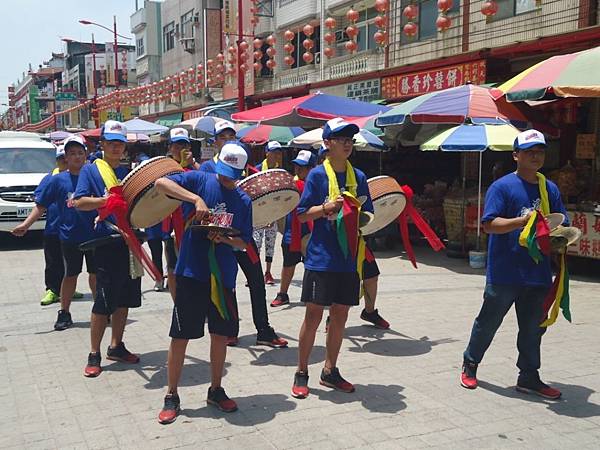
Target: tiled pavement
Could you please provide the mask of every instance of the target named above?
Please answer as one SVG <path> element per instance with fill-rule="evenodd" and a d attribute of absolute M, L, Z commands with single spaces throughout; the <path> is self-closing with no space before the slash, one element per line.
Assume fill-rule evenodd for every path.
<path fill-rule="evenodd" d="M 392 330 L 383 332 L 360 323 L 358 307 L 352 310 L 340 360 L 341 372 L 358 387 L 354 394 L 336 393 L 318 385 L 318 377 L 324 356 L 324 329 L 318 333 L 310 374 L 311 396 L 305 400 L 292 399 L 290 391 L 297 353 L 297 336 L 304 309 L 299 305 L 301 270 L 291 289 L 292 306 L 270 311 L 272 324 L 291 344 L 289 349 L 276 350 L 255 346 L 248 294 L 242 275 L 238 276 L 238 295 L 242 319 L 240 347 L 229 350 L 224 387 L 239 404 L 239 412 L 227 415 L 205 406 L 209 375 L 207 338 L 190 343 L 180 391 L 183 413 L 173 425 L 161 426 L 155 421 L 164 396 L 171 301 L 167 293 L 153 293 L 149 278 L 144 279 L 144 307 L 131 312 L 125 340 L 129 348 L 141 354 L 141 364 L 130 366 L 103 360 L 105 370 L 97 380 L 81 376 L 89 345 L 90 297 L 73 305 L 74 328 L 61 332 L 51 331 L 58 306 L 41 308 L 43 256 L 34 239 L 17 246 L 12 239 L 0 239 L 0 449 L 73 448 L 208 448 L 215 449 L 322 448 L 530 448 L 600 448 L 600 331 L 600 277 L 574 276 L 571 284 L 573 324 L 560 319 L 543 337 L 543 379 L 563 390 L 563 401 L 551 402 L 515 393 L 516 323 L 513 311 L 508 315 L 480 369 L 481 389 L 466 391 L 458 383 L 462 352 L 480 303 L 484 279 L 481 271 L 470 269 L 466 262 L 418 248 L 419 270 L 414 270 L 398 252 L 377 254 L 382 273 L 378 306 L 382 315 L 392 323 Z M 269 302 L 274 296 L 278 287 L 268 287 Z M 78 290 L 90 293 L 82 277 Z M 275 259 L 276 274 L 281 260 Z"/>

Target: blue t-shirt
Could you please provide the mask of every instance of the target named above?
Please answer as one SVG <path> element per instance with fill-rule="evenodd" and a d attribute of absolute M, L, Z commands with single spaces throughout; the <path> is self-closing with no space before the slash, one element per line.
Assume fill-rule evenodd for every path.
<path fill-rule="evenodd" d="M 213 158 L 211 158 L 201 164 L 199 170 L 205 172 L 212 173 L 216 173 L 216 164 Z"/>
<path fill-rule="evenodd" d="M 61 241 L 77 244 L 93 239 L 93 225 L 95 214 L 92 212 L 82 212 L 75 209 L 72 203 L 74 193 L 79 177 L 67 171 L 65 171 L 52 177 L 51 180 L 41 192 L 39 196 L 38 203 L 47 208 L 53 205 L 57 208 L 59 219 L 59 237 Z"/>
<path fill-rule="evenodd" d="M 252 205 L 249 196 L 238 188 L 230 190 L 221 185 L 216 175 L 198 171 L 190 171 L 167 177 L 179 185 L 201 197 L 209 208 L 220 214 L 231 214 L 231 226 L 241 232 L 241 239 L 249 243 L 252 238 Z M 194 278 L 202 282 L 208 282 L 210 278 L 210 270 L 208 260 L 208 253 L 210 242 L 206 237 L 206 232 L 188 228 L 184 234 L 175 271 L 176 275 Z M 231 289 L 235 287 L 237 272 L 237 261 L 233 253 L 233 247 L 227 244 L 216 244 L 216 255 L 224 287 Z M 194 206 L 190 203 L 183 203 L 183 217 L 188 217 L 194 210 Z"/>
<path fill-rule="evenodd" d="M 96 164 L 93 163 L 84 165 L 80 173 L 78 182 L 75 190 L 74 199 L 78 199 L 82 197 L 103 197 L 109 194 Z M 94 229 L 94 239 L 116 233 L 106 225 L 104 221 L 97 224 Z M 129 172 L 129 168 L 120 165 L 115 171 L 118 180 L 121 181 Z M 114 224 L 116 224 L 116 219 L 111 215 L 107 219 Z M 98 214 L 94 212 L 94 218 Z"/>
<path fill-rule="evenodd" d="M 55 236 L 59 234 L 59 229 L 60 221 L 58 212 L 58 208 L 56 204 L 53 203 L 47 207 L 46 216 L 46 222 L 44 231 L 44 235 L 53 235 Z M 47 187 L 51 180 L 53 176 L 54 176 L 52 171 L 43 178 L 38 186 L 34 191 L 34 198 L 36 203 L 40 204 L 39 198 L 42 191 Z"/>
<path fill-rule="evenodd" d="M 525 286 L 548 286 L 552 283 L 550 260 L 547 256 L 537 265 L 530 256 L 526 248 L 519 245 L 518 239 L 522 229 L 518 229 L 509 233 L 489 235 L 487 274 L 487 282 L 491 284 Z M 540 209 L 541 200 L 538 185 L 529 183 L 521 178 L 515 173 L 511 173 L 495 181 L 489 188 L 486 195 L 482 223 L 489 222 L 498 217 L 503 218 L 513 218 L 522 216 L 535 209 Z M 551 212 L 563 213 L 567 219 L 567 214 L 561 199 L 559 190 L 553 182 L 547 180 L 547 188 Z"/>
<path fill-rule="evenodd" d="M 146 228 L 145 231 L 148 240 L 153 240 L 158 239 L 165 240 L 170 237 L 170 233 L 163 231 L 163 223 L 159 221 L 159 223 L 151 227 Z"/>
<path fill-rule="evenodd" d="M 356 271 L 356 262 L 350 253 L 345 259 L 338 242 L 335 227 L 335 221 L 331 221 L 326 218 L 315 219 L 311 237 L 307 247 L 306 256 L 304 262 L 305 268 L 314 271 L 351 272 Z M 298 214 L 302 214 L 312 207 L 322 205 L 328 196 L 328 179 L 323 166 L 320 165 L 310 171 L 305 182 L 304 190 L 297 208 Z M 369 192 L 366 177 L 363 172 L 355 168 L 355 174 L 357 182 L 357 196 L 367 196 L 366 200 L 362 207 L 362 211 L 373 212 L 373 205 Z M 346 172 L 336 173 L 339 189 L 344 190 L 346 183 Z"/>
<path fill-rule="evenodd" d="M 283 243 L 287 244 L 291 244 L 291 229 L 293 212 L 288 214 L 285 218 L 285 226 L 282 239 Z M 303 237 L 308 234 L 310 234 L 310 230 L 307 222 L 303 222 L 305 223 L 301 223 L 301 236 Z"/>

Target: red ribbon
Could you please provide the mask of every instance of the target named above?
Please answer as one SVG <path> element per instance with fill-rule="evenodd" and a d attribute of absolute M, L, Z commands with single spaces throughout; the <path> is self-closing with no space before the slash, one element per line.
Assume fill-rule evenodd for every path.
<path fill-rule="evenodd" d="M 409 215 L 412 221 L 427 240 L 430 245 L 436 252 L 446 247 L 444 245 L 427 222 L 426 222 L 413 205 L 412 201 L 414 194 L 413 190 L 407 185 L 403 185 L 402 189 L 406 197 L 407 202 L 405 208 L 398 218 L 398 222 L 403 243 L 410 261 L 415 268 L 417 268 L 416 260 L 412 246 L 409 237 L 407 219 Z"/>
<path fill-rule="evenodd" d="M 104 206 L 98 209 L 98 220 L 102 221 L 111 215 L 114 215 L 116 219 L 116 224 L 128 247 L 134 255 L 141 263 L 144 268 L 155 281 L 163 280 L 163 274 L 159 272 L 149 256 L 142 247 L 140 242 L 137 238 L 127 218 L 128 210 L 128 206 L 123 196 L 122 190 L 122 186 L 118 185 L 109 189 L 109 195 Z"/>
<path fill-rule="evenodd" d="M 295 252 L 301 252 L 301 247 L 302 240 L 301 231 L 302 225 L 298 218 L 297 209 L 294 209 L 291 214 L 291 234 L 290 251 Z M 302 194 L 304 187 L 304 181 L 298 179 L 295 182 L 300 194 Z"/>
<path fill-rule="evenodd" d="M 246 248 L 246 252 L 252 264 L 256 264 L 260 262 L 260 259 L 252 243 L 247 243 Z"/>
<path fill-rule="evenodd" d="M 538 219 L 536 222 L 536 238 L 537 244 L 540 250 L 543 255 L 549 256 L 551 252 L 550 237 L 550 229 L 547 222 L 544 218 L 541 212 L 538 211 Z"/>

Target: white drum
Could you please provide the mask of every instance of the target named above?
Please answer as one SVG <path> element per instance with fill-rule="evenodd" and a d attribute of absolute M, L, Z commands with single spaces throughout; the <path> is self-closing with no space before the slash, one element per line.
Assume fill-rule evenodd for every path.
<path fill-rule="evenodd" d="M 374 219 L 365 226 L 361 228 L 361 232 L 366 236 L 374 233 L 384 228 L 395 220 L 402 212 L 406 206 L 406 198 L 401 187 L 395 179 L 386 175 L 372 178 L 368 180 L 369 190 L 373 204 L 374 210 Z"/>

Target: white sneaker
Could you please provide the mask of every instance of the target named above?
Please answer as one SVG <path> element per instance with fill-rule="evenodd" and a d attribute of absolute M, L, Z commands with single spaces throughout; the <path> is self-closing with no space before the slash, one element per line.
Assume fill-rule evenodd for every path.
<path fill-rule="evenodd" d="M 164 284 L 163 280 L 158 280 L 160 281 L 156 281 L 154 288 L 155 293 L 156 292 L 160 292 L 164 290 Z"/>

